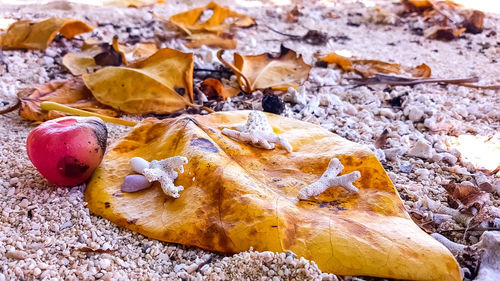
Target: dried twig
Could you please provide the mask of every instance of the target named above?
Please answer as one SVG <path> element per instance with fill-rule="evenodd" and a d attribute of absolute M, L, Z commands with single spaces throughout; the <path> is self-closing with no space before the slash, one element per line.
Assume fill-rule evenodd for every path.
<path fill-rule="evenodd" d="M 405 85 L 410 86 L 418 84 L 429 83 L 442 83 L 453 84 L 474 83 L 479 81 L 478 77 L 461 78 L 453 79 L 429 78 L 418 79 L 416 78 L 409 78 L 397 76 L 381 74 L 375 74 L 375 77 L 365 78 L 348 78 L 353 81 L 354 81 L 356 85 L 372 85 L 377 84 L 400 85 Z"/>
<path fill-rule="evenodd" d="M 496 227 L 478 227 L 476 228 L 465 228 L 455 229 L 443 230 L 438 233 L 441 233 L 457 232 L 474 231 L 500 231 L 500 228 Z"/>
<path fill-rule="evenodd" d="M 313 45 L 323 45 L 327 43 L 330 37 L 325 33 L 321 32 L 317 30 L 308 30 L 308 32 L 304 35 L 296 35 L 284 33 L 274 29 L 269 26 L 266 25 L 267 28 L 274 32 L 284 36 L 290 37 L 290 39 L 295 40 L 300 40 L 306 43 Z"/>

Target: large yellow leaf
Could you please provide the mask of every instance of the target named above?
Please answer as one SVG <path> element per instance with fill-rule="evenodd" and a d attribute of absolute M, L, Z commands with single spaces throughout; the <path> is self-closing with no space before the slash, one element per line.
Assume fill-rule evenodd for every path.
<path fill-rule="evenodd" d="M 22 118 L 34 121 L 44 121 L 68 115 L 59 111 L 49 110 L 51 111 L 42 111 L 39 104 L 46 101 L 55 102 L 71 107 L 109 116 L 117 116 L 118 112 L 109 107 L 99 103 L 85 86 L 80 77 L 68 80 L 60 81 L 55 81 L 45 84 L 39 86 L 35 89 L 27 89 L 18 93 L 21 104 L 19 113 Z"/>
<path fill-rule="evenodd" d="M 278 90 L 285 90 L 291 87 L 297 87 L 308 77 L 311 67 L 303 61 L 302 57 L 294 51 L 282 46 L 279 54 L 265 54 L 249 56 L 243 56 L 237 53 L 234 54 L 234 65 L 228 64 L 221 56 L 221 51 L 218 55 L 219 59 L 235 73 L 238 79 L 238 83 L 244 92 L 250 93 L 257 89 L 272 88 Z"/>
<path fill-rule="evenodd" d="M 184 53 L 171 49 L 161 49 L 149 58 L 139 62 L 133 67 L 106 67 L 90 74 L 83 74 L 84 82 L 98 101 L 119 110 L 129 113 L 137 114 L 148 113 L 170 113 L 189 106 L 193 106 L 193 90 L 192 86 L 193 72 L 193 57 L 191 53 Z"/>
<path fill-rule="evenodd" d="M 389 63 L 382 61 L 375 60 L 357 59 L 350 59 L 333 52 L 324 57 L 320 58 L 323 61 L 332 64 L 336 64 L 343 70 L 347 72 L 355 72 L 365 77 L 374 77 L 378 73 L 387 73 L 400 74 L 404 72 L 410 74 L 414 77 L 427 78 L 431 76 L 431 69 L 426 64 L 422 64 L 413 68 L 402 68 L 397 64 Z"/>
<path fill-rule="evenodd" d="M 169 18 L 169 21 L 186 33 L 190 35 L 193 33 L 207 33 L 205 32 L 220 34 L 234 26 L 241 27 L 246 27 L 255 24 L 255 21 L 249 17 L 231 10 L 227 7 L 222 7 L 211 1 L 206 7 L 193 9 L 182 13 L 177 14 Z M 199 21 L 203 14 L 203 12 L 213 11 L 213 13 L 210 18 L 205 21 Z"/>
<path fill-rule="evenodd" d="M 0 35 L 0 44 L 3 49 L 36 49 L 45 50 L 57 34 L 58 33 L 67 38 L 72 38 L 78 34 L 91 31 L 93 28 L 89 26 L 84 22 L 68 18 L 51 18 L 38 22 L 33 22 L 29 20 L 22 20 L 10 25 L 6 33 Z"/>
<path fill-rule="evenodd" d="M 458 264 L 447 249 L 416 226 L 409 217 L 393 185 L 379 162 L 368 148 L 346 140 L 316 125 L 268 114 L 269 123 L 278 135 L 287 139 L 293 148 L 291 154 L 283 149 L 265 150 L 232 140 L 221 133 L 221 128 L 235 126 L 246 121 L 249 111 L 213 113 L 203 116 L 184 116 L 166 120 L 146 119 L 110 149 L 88 184 L 85 195 L 90 211 L 119 225 L 154 239 L 194 246 L 224 253 L 236 253 L 253 247 L 260 251 L 292 251 L 298 255 L 314 261 L 323 271 L 343 275 L 364 275 L 414 280 L 461 280 Z M 177 200 L 165 195 L 157 182 L 151 188 L 134 193 L 122 193 L 120 187 L 126 176 L 133 173 L 128 160 L 137 156 L 150 161 L 175 156 L 185 156 L 189 162 L 184 167 L 185 171 L 175 180 L 175 184 L 185 186 Z M 297 196 L 301 188 L 319 179 L 333 157 L 338 158 L 345 167 L 343 173 L 359 171 L 362 177 L 354 183 L 360 192 L 353 194 L 337 188 L 330 188 L 316 198 L 298 201 Z"/>

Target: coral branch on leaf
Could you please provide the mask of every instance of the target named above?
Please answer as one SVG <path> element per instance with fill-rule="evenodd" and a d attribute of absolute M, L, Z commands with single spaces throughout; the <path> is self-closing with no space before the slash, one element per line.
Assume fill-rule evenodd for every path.
<path fill-rule="evenodd" d="M 248 117 L 247 123 L 237 126 L 236 130 L 225 128 L 222 131 L 223 134 L 234 139 L 250 143 L 257 147 L 267 149 L 274 149 L 275 144 L 279 144 L 289 152 L 292 152 L 292 148 L 289 142 L 285 138 L 281 137 L 274 133 L 272 127 L 270 126 L 264 113 L 257 111 L 251 111 Z"/>
<path fill-rule="evenodd" d="M 323 174 L 320 179 L 305 187 L 300 190 L 298 195 L 299 199 L 306 199 L 312 196 L 316 196 L 322 193 L 330 187 L 340 186 L 351 192 L 358 192 L 358 190 L 352 183 L 358 179 L 359 179 L 361 175 L 359 171 L 356 171 L 340 176 L 337 175 L 345 168 L 337 158 L 332 158 L 329 163 L 327 170 Z"/>
<path fill-rule="evenodd" d="M 178 176 L 178 173 L 173 169 L 177 169 L 180 173 L 184 173 L 183 165 L 187 164 L 188 162 L 187 158 L 180 156 L 176 156 L 160 160 L 154 160 L 149 162 L 139 157 L 135 157 L 130 160 L 131 165 L 136 172 L 142 173 L 149 182 L 158 181 L 160 182 L 162 189 L 165 194 L 174 198 L 179 198 L 179 193 L 177 192 L 184 190 L 184 186 L 175 186 L 174 181 Z"/>

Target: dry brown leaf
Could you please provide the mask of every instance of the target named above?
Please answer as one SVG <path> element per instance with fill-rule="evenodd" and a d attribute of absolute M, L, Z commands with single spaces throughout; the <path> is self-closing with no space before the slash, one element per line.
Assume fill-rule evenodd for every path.
<path fill-rule="evenodd" d="M 171 49 L 161 49 L 152 56 L 135 64 L 134 67 L 105 67 L 93 73 L 83 75 L 83 80 L 97 100 L 118 110 L 133 114 L 152 113 L 164 114 L 173 112 L 193 105 L 193 90 L 192 86 L 193 76 L 193 53 L 184 53 Z"/>
<path fill-rule="evenodd" d="M 129 45 L 119 43 L 115 37 L 112 45 L 103 42 L 89 41 L 84 42 L 80 53 L 69 53 L 64 56 L 62 62 L 65 67 L 74 75 L 81 75 L 95 69 L 99 66 L 105 66 L 109 65 L 114 66 L 118 66 L 122 64 L 131 65 L 147 58 L 155 53 L 158 49 L 155 43 L 149 42 L 142 42 L 130 47 Z"/>
<path fill-rule="evenodd" d="M 19 112 L 20 116 L 26 119 L 40 122 L 68 115 L 59 111 L 52 110 L 47 112 L 40 109 L 40 103 L 46 101 L 56 102 L 67 106 L 113 117 L 118 115 L 117 111 L 100 103 L 96 100 L 85 86 L 81 78 L 73 78 L 73 79 L 62 81 L 56 81 L 44 84 L 35 89 L 27 89 L 18 93 L 19 98 L 21 102 L 21 107 Z"/>
<path fill-rule="evenodd" d="M 0 46 L 4 49 L 34 49 L 45 50 L 58 33 L 67 38 L 72 38 L 79 34 L 91 31 L 93 28 L 89 26 L 84 22 L 79 20 L 75 20 L 70 18 L 50 18 L 39 22 L 35 22 L 28 20 L 19 21 L 9 26 L 5 34 L 0 34 Z"/>
<path fill-rule="evenodd" d="M 220 100 L 225 100 L 228 98 L 233 97 L 239 94 L 240 90 L 235 88 L 229 87 L 224 87 L 224 86 L 219 80 L 212 78 L 207 78 L 201 83 L 200 88 L 203 93 L 209 98 L 214 98 Z"/>
<path fill-rule="evenodd" d="M 311 67 L 303 61 L 302 56 L 293 51 L 282 46 L 279 54 L 271 54 L 267 53 L 259 55 L 249 56 L 243 56 L 234 52 L 234 66 L 223 59 L 222 58 L 222 52 L 219 51 L 218 56 L 220 60 L 234 72 L 237 77 L 238 82 L 242 91 L 250 93 L 258 89 L 262 89 L 271 88 L 275 90 L 286 90 L 291 87 L 298 87 L 308 77 Z"/>
<path fill-rule="evenodd" d="M 285 17 L 285 22 L 290 23 L 295 23 L 299 21 L 298 17 L 303 14 L 299 11 L 297 4 L 294 8 L 286 12 Z"/>
<path fill-rule="evenodd" d="M 466 210 L 472 207 L 476 208 L 476 210 L 480 210 L 486 203 L 490 202 L 490 197 L 486 192 L 482 191 L 477 187 L 472 185 L 466 184 L 459 184 L 451 182 L 443 186 L 447 191 L 453 200 L 461 202 L 465 206 Z"/>
<path fill-rule="evenodd" d="M 333 52 L 324 57 L 320 57 L 319 59 L 330 64 L 335 64 L 343 70 L 347 72 L 355 72 L 366 78 L 373 77 L 377 74 L 395 74 L 408 73 L 415 77 L 431 77 L 431 69 L 425 63 L 414 68 L 407 68 L 401 69 L 400 65 L 376 60 L 354 59 L 350 59 Z"/>
<path fill-rule="evenodd" d="M 247 120 L 249 111 L 234 111 L 204 115 L 193 115 L 161 120 L 147 119 L 111 147 L 90 181 L 85 192 L 85 199 L 91 212 L 124 227 L 154 239 L 198 247 L 228 254 L 246 251 L 251 247 L 259 251 L 283 252 L 288 250 L 313 261 L 325 272 L 344 275 L 374 276 L 408 280 L 462 280 L 458 264 L 448 250 L 414 224 L 407 213 L 395 188 L 379 161 L 368 148 L 346 140 L 316 125 L 267 113 L 267 118 L 274 132 L 288 140 L 294 149 L 292 153 L 278 148 L 267 150 L 234 140 L 220 133 L 222 128 L 233 128 Z M 184 170 L 175 181 L 175 185 L 181 185 L 185 188 L 177 199 L 167 196 L 156 181 L 151 188 L 135 193 L 121 193 L 121 185 L 127 175 L 133 173 L 129 163 L 131 157 L 141 157 L 149 161 L 167 158 L 173 156 L 183 156 L 189 158 Z M 307 200 L 297 200 L 299 190 L 320 178 L 333 157 L 340 159 L 346 173 L 358 170 L 362 177 L 355 183 L 360 193 L 352 194 L 334 186 L 318 196 Z"/>
<path fill-rule="evenodd" d="M 433 8 L 433 5 L 431 1 L 427 0 L 403 0 L 401 1 L 405 6 L 405 7 L 411 11 L 422 11 Z"/>
<path fill-rule="evenodd" d="M 450 41 L 458 37 L 465 31 L 476 34 L 482 32 L 484 28 L 484 13 L 480 11 L 467 9 L 464 8 L 452 1 L 431 1 L 409 0 L 402 0 L 408 12 L 419 12 L 428 26 L 424 31 L 424 36 L 428 38 L 446 41 Z"/>
<path fill-rule="evenodd" d="M 375 144 L 374 144 L 376 148 L 382 148 L 386 146 L 387 145 L 387 141 L 389 136 L 389 131 L 386 129 L 384 129 L 384 130 L 380 136 L 376 139 Z"/>
<path fill-rule="evenodd" d="M 117 251 L 116 249 L 105 249 L 107 250 L 101 249 L 93 249 L 89 247 L 83 247 L 79 248 L 73 249 L 78 252 L 91 253 L 108 253 L 113 253 Z"/>
<path fill-rule="evenodd" d="M 456 38 L 466 31 L 466 28 L 463 28 L 455 29 L 451 27 L 447 26 L 440 26 L 436 25 L 424 30 L 424 36 L 431 39 L 434 39 L 446 41 L 450 41 Z"/>
<path fill-rule="evenodd" d="M 175 25 L 182 31 L 189 35 L 196 33 L 214 33 L 218 35 L 226 31 L 232 27 L 247 27 L 255 24 L 255 21 L 249 17 L 231 10 L 227 7 L 223 7 L 211 1 L 206 7 L 193 9 L 182 13 L 177 14 L 169 18 L 169 21 Z M 200 21 L 203 15 L 210 11 L 214 13 L 205 21 Z"/>
<path fill-rule="evenodd" d="M 424 64 L 420 64 L 422 65 L 419 65 L 414 68 L 407 69 L 406 71 L 411 74 L 412 77 L 419 78 L 427 78 L 431 77 L 432 73 L 431 69 L 428 65 Z"/>
<path fill-rule="evenodd" d="M 231 38 L 227 38 L 228 36 L 219 36 L 212 34 L 196 34 L 189 37 L 189 42 L 185 43 L 185 46 L 192 49 L 199 48 L 204 45 L 211 48 L 220 49 L 235 49 L 237 46 L 237 41 Z"/>
<path fill-rule="evenodd" d="M 484 29 L 484 20 L 485 14 L 482 12 L 477 10 L 473 10 L 468 13 L 468 15 L 465 15 L 465 19 L 463 25 L 466 29 L 466 31 L 475 34 L 481 33 Z"/>

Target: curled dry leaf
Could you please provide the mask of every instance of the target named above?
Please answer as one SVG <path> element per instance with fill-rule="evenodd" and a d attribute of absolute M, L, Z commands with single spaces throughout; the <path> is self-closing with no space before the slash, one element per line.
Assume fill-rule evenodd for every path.
<path fill-rule="evenodd" d="M 432 9 L 433 8 L 433 4 L 428 0 L 403 0 L 401 1 L 408 10 L 413 11 L 417 11 L 421 12 L 428 9 Z"/>
<path fill-rule="evenodd" d="M 299 9 L 297 5 L 295 5 L 293 9 L 290 10 L 285 13 L 285 22 L 290 23 L 295 23 L 299 21 L 298 17 L 302 15 L 302 14 Z"/>
<path fill-rule="evenodd" d="M 490 197 L 486 192 L 482 191 L 477 187 L 472 185 L 466 184 L 459 184 L 451 182 L 443 186 L 447 191 L 453 200 L 461 202 L 467 209 L 473 207 L 477 209 L 475 210 L 480 210 L 484 205 L 490 202 Z"/>
<path fill-rule="evenodd" d="M 376 60 L 356 59 L 350 59 L 333 52 L 324 57 L 320 58 L 319 59 L 330 64 L 335 64 L 343 70 L 347 72 L 355 72 L 366 78 L 371 77 L 375 77 L 376 74 L 382 73 L 389 74 L 387 73 L 400 74 L 405 73 L 417 77 L 426 78 L 431 76 L 431 68 L 425 64 L 422 64 L 413 68 L 401 68 L 398 64 L 394 64 Z"/>
<path fill-rule="evenodd" d="M 255 24 L 255 21 L 249 17 L 231 10 L 227 7 L 223 7 L 211 1 L 208 5 L 202 8 L 197 8 L 181 13 L 175 15 L 169 18 L 169 21 L 175 25 L 182 31 L 189 35 L 196 33 L 211 33 L 220 34 L 226 31 L 232 27 L 247 27 Z M 204 13 L 208 13 L 213 12 L 209 19 L 203 20 Z"/>
<path fill-rule="evenodd" d="M 456 38 L 466 31 L 474 34 L 481 33 L 484 28 L 484 19 L 485 15 L 482 11 L 466 9 L 457 4 L 452 1 L 439 1 L 417 0 L 402 0 L 407 12 L 417 12 L 422 16 L 428 27 L 424 31 L 424 37 L 446 41 L 450 41 Z"/>
<path fill-rule="evenodd" d="M 259 251 L 283 252 L 289 250 L 316 263 L 321 270 L 334 274 L 374 276 L 410 280 L 461 280 L 458 265 L 449 251 L 412 222 L 387 174 L 372 152 L 367 148 L 344 139 L 316 125 L 271 114 L 266 115 L 274 132 L 288 140 L 294 149 L 292 157 L 285 149 L 266 150 L 234 140 L 222 134 L 220 128 L 234 127 L 247 121 L 248 110 L 204 115 L 183 116 L 165 120 L 146 119 L 112 147 L 91 179 L 85 192 L 85 199 L 91 212 L 124 227 L 154 239 L 198 247 L 227 254 L 245 251 L 252 247 Z M 126 176 L 132 173 L 129 162 L 132 157 L 141 157 L 148 160 L 167 158 L 181 154 L 188 159 L 184 172 L 175 180 L 175 184 L 184 186 L 184 190 L 178 199 L 168 198 L 157 182 L 149 189 L 133 193 L 121 193 L 120 187 Z M 358 170 L 362 176 L 355 184 L 360 190 L 357 195 L 338 188 L 330 188 L 321 194 L 308 200 L 298 200 L 297 196 L 300 189 L 318 180 L 326 169 L 331 158 L 337 158 L 345 165 L 342 175 Z"/>
<path fill-rule="evenodd" d="M 255 24 L 255 21 L 249 17 L 231 10 L 227 7 L 222 7 L 211 1 L 206 7 L 193 9 L 186 12 L 180 13 L 170 17 L 168 21 L 178 27 L 187 37 L 185 38 L 189 40 L 185 45 L 189 48 L 199 48 L 203 45 L 213 48 L 226 49 L 236 49 L 237 42 L 231 38 L 233 36 L 226 32 L 232 27 L 247 27 Z M 208 15 L 210 17 L 205 19 Z"/>
<path fill-rule="evenodd" d="M 44 84 L 35 89 L 27 89 L 17 93 L 21 103 L 21 107 L 19 112 L 20 116 L 26 119 L 40 122 L 68 115 L 62 112 L 53 110 L 47 111 L 43 111 L 40 107 L 40 103 L 47 101 L 60 103 L 70 107 L 84 110 L 108 116 L 117 116 L 118 112 L 111 108 L 100 103 L 96 100 L 85 86 L 81 78 L 73 78 L 73 79 L 62 81 L 56 81 Z"/>
<path fill-rule="evenodd" d="M 446 41 L 450 41 L 461 35 L 466 29 L 467 28 L 463 28 L 455 29 L 451 27 L 447 26 L 441 26 L 435 25 L 424 30 L 424 36 L 431 39 L 434 39 Z"/>
<path fill-rule="evenodd" d="M 375 144 L 374 144 L 376 148 L 383 148 L 388 144 L 389 130 L 385 129 L 384 130 L 380 136 L 376 139 Z"/>
<path fill-rule="evenodd" d="M 145 42 L 139 43 L 133 46 L 129 46 L 125 44 L 118 43 L 117 39 L 113 38 L 113 44 L 91 41 L 86 41 L 82 46 L 80 53 L 69 53 L 64 56 L 62 62 L 65 67 L 74 75 L 81 75 L 101 66 L 120 66 L 122 63 L 126 65 L 131 65 L 148 57 L 155 53 L 158 49 L 155 43 Z"/>
<path fill-rule="evenodd" d="M 200 90 L 209 98 L 214 98 L 220 100 L 225 100 L 228 98 L 233 97 L 239 94 L 240 90 L 235 88 L 229 87 L 225 87 L 222 83 L 222 82 L 216 79 L 212 78 L 207 78 L 202 82 L 200 86 Z"/>
<path fill-rule="evenodd" d="M 67 38 L 72 38 L 79 34 L 91 31 L 93 28 L 89 26 L 84 22 L 79 20 L 75 20 L 70 18 L 50 18 L 42 21 L 36 22 L 28 20 L 24 20 L 13 23 L 4 34 L 0 34 L 0 46 L 4 49 L 36 49 L 43 50 L 47 48 L 47 47 L 58 33 Z"/>
<path fill-rule="evenodd" d="M 83 74 L 83 80 L 97 100 L 118 110 L 133 114 L 152 113 L 164 114 L 173 112 L 190 106 L 197 107 L 193 103 L 193 90 L 192 86 L 193 74 L 193 54 L 185 53 L 171 49 L 161 49 L 150 57 L 137 63 L 132 67 L 106 67 L 90 74 Z"/>
<path fill-rule="evenodd" d="M 311 67 L 303 61 L 302 56 L 297 54 L 296 52 L 285 47 L 281 46 L 280 54 L 271 54 L 267 53 L 259 55 L 247 56 L 243 56 L 234 52 L 234 65 L 230 64 L 222 58 L 222 51 L 219 51 L 218 56 L 219 60 L 231 69 L 235 73 L 239 85 L 243 92 L 250 93 L 258 89 L 262 89 L 271 88 L 277 90 L 286 90 L 291 87 L 296 88 L 308 77 Z"/>

